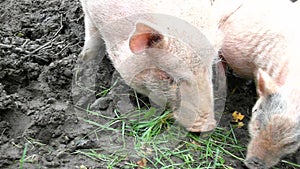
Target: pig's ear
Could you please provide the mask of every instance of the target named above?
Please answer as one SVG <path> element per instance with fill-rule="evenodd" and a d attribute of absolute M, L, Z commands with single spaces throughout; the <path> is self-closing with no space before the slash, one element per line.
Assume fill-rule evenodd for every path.
<path fill-rule="evenodd" d="M 144 51 L 148 48 L 163 48 L 164 42 L 163 44 L 164 39 L 163 35 L 153 28 L 143 23 L 138 22 L 135 26 L 135 30 L 129 40 L 129 44 L 130 50 L 134 53 L 139 53 Z"/>
<path fill-rule="evenodd" d="M 256 79 L 257 77 L 257 92 L 260 97 L 264 97 L 277 92 L 278 86 L 274 80 L 264 71 L 262 69 L 258 69 Z"/>

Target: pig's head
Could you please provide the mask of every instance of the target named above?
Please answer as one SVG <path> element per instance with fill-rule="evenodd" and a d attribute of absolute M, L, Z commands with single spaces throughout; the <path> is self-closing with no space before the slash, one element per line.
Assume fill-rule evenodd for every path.
<path fill-rule="evenodd" d="M 129 49 L 136 56 L 132 59 L 126 62 L 136 66 L 123 65 L 126 67 L 121 67 L 116 69 L 126 69 L 122 75 L 126 82 L 139 92 L 149 96 L 152 101 L 158 105 L 162 104 L 163 100 L 167 100 L 167 105 L 172 109 L 175 119 L 190 131 L 195 132 L 202 132 L 211 130 L 216 127 L 216 122 L 214 117 L 212 83 L 212 73 L 213 55 L 212 51 L 208 52 L 209 56 L 201 58 L 198 53 L 185 43 L 171 36 L 167 36 L 160 32 L 158 28 L 154 28 L 150 25 L 141 22 L 137 22 L 133 31 L 129 38 Z"/>
<path fill-rule="evenodd" d="M 294 113 L 289 112 L 290 110 L 285 97 L 280 91 L 278 86 L 274 82 L 264 71 L 260 70 L 259 69 L 257 77 L 257 88 L 259 96 L 260 97 L 253 109 L 251 121 L 249 125 L 251 140 L 248 146 L 247 153 L 246 161 L 245 162 L 246 166 L 252 169 L 265 169 L 270 167 L 274 165 L 279 162 L 280 158 L 285 155 L 293 152 L 297 150 L 300 145 L 300 132 L 299 116 L 293 115 Z"/>

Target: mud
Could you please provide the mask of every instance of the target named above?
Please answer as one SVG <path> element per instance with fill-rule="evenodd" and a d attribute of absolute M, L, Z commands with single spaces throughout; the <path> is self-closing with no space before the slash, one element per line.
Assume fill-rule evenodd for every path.
<path fill-rule="evenodd" d="M 49 1 L 37 0 L 2 0 L 0 4 L 0 135 L 0 168 L 19 168 L 21 158 L 25 145 L 27 145 L 27 161 L 22 168 L 78 168 L 83 165 L 89 168 L 106 168 L 107 164 L 105 161 L 97 161 L 75 152 L 89 148 L 96 148 L 107 151 L 107 141 L 113 139 L 118 141 L 118 134 L 113 134 L 109 131 L 97 131 L 99 138 L 90 133 L 95 132 L 96 127 L 81 120 L 92 118 L 100 123 L 105 123 L 105 120 L 80 111 L 80 107 L 88 106 L 89 100 L 80 100 L 82 95 L 89 95 L 89 92 L 83 92 L 74 86 L 73 80 L 79 54 L 82 48 L 84 40 L 83 13 L 78 0 L 53 0 Z M 227 70 L 228 92 L 225 110 L 221 120 L 220 126 L 230 129 L 231 113 L 236 110 L 246 115 L 245 126 L 235 130 L 236 137 L 240 144 L 246 146 L 249 140 L 248 132 L 246 126 L 251 116 L 251 109 L 256 99 L 256 93 L 253 81 L 239 78 Z M 136 106 L 130 98 L 121 96 L 120 91 L 134 92 L 125 85 L 118 85 L 105 97 L 90 98 L 97 101 L 89 107 L 94 110 L 101 110 L 102 114 L 108 116 L 116 116 L 112 111 L 116 108 L 124 112 L 132 111 Z M 97 72 L 93 72 L 96 78 L 97 86 L 93 89 L 94 93 L 100 93 L 112 86 L 115 78 L 114 69 L 106 57 L 98 66 Z M 226 164 L 235 168 L 245 168 L 242 162 L 229 156 L 225 156 Z M 300 154 L 299 150 L 294 154 L 290 155 L 284 159 L 299 164 L 299 158 Z M 122 168 L 126 161 L 132 161 L 136 163 L 137 159 L 124 159 L 116 168 Z M 291 168 L 290 166 L 280 163 L 277 168 Z M 115 124 L 116 128 L 121 124 Z M 242 157 L 241 153 L 236 155 Z"/>

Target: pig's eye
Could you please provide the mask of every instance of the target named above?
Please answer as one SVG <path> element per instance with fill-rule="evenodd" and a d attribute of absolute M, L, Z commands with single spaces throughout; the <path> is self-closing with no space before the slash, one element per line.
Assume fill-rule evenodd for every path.
<path fill-rule="evenodd" d="M 252 109 L 252 113 L 258 112 L 257 111 L 260 106 L 261 105 L 255 104 Z"/>

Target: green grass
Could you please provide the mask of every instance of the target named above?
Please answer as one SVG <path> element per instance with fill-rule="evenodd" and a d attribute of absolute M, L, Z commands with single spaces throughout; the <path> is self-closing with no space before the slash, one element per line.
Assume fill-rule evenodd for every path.
<path fill-rule="evenodd" d="M 106 163 L 107 168 L 136 168 L 140 166 L 136 163 L 142 159 L 146 159 L 147 163 L 143 168 L 148 169 L 156 168 L 159 169 L 188 168 L 193 169 L 199 168 L 212 169 L 216 168 L 225 169 L 231 169 L 232 161 L 238 161 L 243 162 L 245 157 L 246 147 L 241 145 L 235 135 L 234 130 L 236 126 L 232 126 L 228 129 L 218 127 L 212 132 L 199 134 L 195 133 L 190 133 L 183 129 L 180 125 L 176 123 L 170 111 L 166 111 L 158 115 L 155 109 L 151 108 L 139 99 L 135 93 L 137 109 L 133 112 L 121 112 L 114 110 L 115 117 L 105 116 L 100 113 L 91 111 L 87 108 L 86 112 L 96 118 L 92 119 L 102 118 L 108 121 L 104 124 L 100 124 L 95 120 L 81 118 L 82 120 L 97 127 L 96 131 L 91 131 L 90 135 L 97 133 L 101 134 L 101 132 L 119 133 L 120 137 L 119 142 L 122 148 L 116 148 L 109 153 L 100 149 L 87 149 L 77 150 L 76 153 L 84 155 L 102 163 Z M 280 161 L 290 166 L 296 168 L 300 166 L 287 161 Z M 128 137 L 129 139 L 131 144 L 128 143 Z"/>
<path fill-rule="evenodd" d="M 25 144 L 22 156 L 20 160 L 20 169 L 23 169 L 23 164 L 24 164 L 27 151 L 28 143 L 25 143 Z"/>
<path fill-rule="evenodd" d="M 213 168 L 224 168 L 230 169 L 230 161 L 227 161 L 228 159 L 242 161 L 244 160 L 245 156 L 246 147 L 240 145 L 238 140 L 237 140 L 232 126 L 229 130 L 217 127 L 215 131 L 201 135 L 187 132 L 178 125 L 174 125 L 174 120 L 168 111 L 165 112 L 160 116 L 148 119 L 146 114 L 153 114 L 154 109 L 149 109 L 148 111 L 144 110 L 145 111 L 140 110 L 138 114 L 130 114 L 131 116 L 140 117 L 138 120 L 129 120 L 133 117 L 119 115 L 117 111 L 114 112 L 117 114 L 116 118 L 105 117 L 111 120 L 103 125 L 90 120 L 83 119 L 85 121 L 98 127 L 97 131 L 108 130 L 114 132 L 120 132 L 125 146 L 126 142 L 125 137 L 132 137 L 134 141 L 134 146 L 135 154 L 127 153 L 126 151 L 115 152 L 111 154 L 104 153 L 99 149 L 93 149 L 81 150 L 76 152 L 87 156 L 93 159 L 106 163 L 108 168 L 118 167 L 125 168 L 133 168 L 138 167 L 136 162 L 144 157 L 147 161 L 146 169 L 159 168 L 165 169 L 180 168 L 204 168 L 208 169 Z M 299 167 L 299 165 L 283 160 L 281 161 L 295 168 Z M 117 123 L 121 123 L 120 128 L 112 128 L 111 126 Z M 97 116 L 97 113 L 89 111 L 91 113 Z M 125 160 L 125 164 L 121 162 Z"/>
<path fill-rule="evenodd" d="M 225 164 L 224 154 L 231 156 L 239 160 L 243 160 L 243 158 L 232 155 L 246 149 L 235 143 L 239 143 L 233 136 L 233 130 L 227 131 L 221 128 L 217 128 L 213 133 L 207 133 L 208 136 L 203 136 L 203 138 L 196 134 L 188 133 L 178 125 L 174 126 L 174 121 L 168 110 L 161 115 L 148 121 L 142 119 L 136 120 L 122 121 L 122 119 L 128 119 L 128 117 L 120 116 L 103 125 L 89 120 L 83 119 L 88 123 L 96 125 L 99 129 L 104 130 L 116 131 L 117 130 L 122 133 L 122 136 L 127 137 L 133 137 L 135 141 L 134 144 L 134 149 L 136 150 L 136 154 L 140 159 L 145 158 L 147 161 L 148 168 L 231 168 Z M 130 154 L 123 153 L 107 154 L 102 154 L 95 149 L 78 151 L 77 152 L 99 161 L 106 161 L 108 168 L 118 165 L 119 162 L 127 158 L 130 158 Z M 128 168 L 137 167 L 136 163 L 138 159 L 135 161 L 131 161 L 125 164 L 124 168 Z M 121 128 L 117 129 L 109 127 L 117 122 L 122 122 Z M 138 115 L 146 114 L 155 110 L 151 109 L 147 112 L 142 112 Z"/>
<path fill-rule="evenodd" d="M 107 120 L 107 123 L 103 124 L 96 123 L 96 120 L 86 119 L 81 119 L 90 124 L 97 126 L 96 130 L 90 133 L 91 134 L 99 132 L 108 131 L 114 133 L 121 133 L 121 141 L 124 146 L 124 151 L 120 149 L 120 152 L 106 153 L 101 150 L 103 149 L 88 149 L 75 151 L 77 153 L 82 154 L 96 160 L 107 163 L 107 168 L 119 167 L 126 168 L 131 168 L 138 167 L 137 162 L 138 161 L 143 158 L 148 162 L 145 168 L 227 168 L 231 168 L 226 162 L 225 156 L 233 158 L 242 161 L 244 157 L 243 152 L 245 151 L 245 147 L 239 145 L 232 128 L 229 131 L 222 128 L 217 128 L 214 132 L 210 133 L 200 134 L 190 133 L 186 131 L 175 122 L 170 111 L 165 111 L 159 116 L 154 108 L 148 108 L 145 105 L 142 109 L 140 100 L 136 96 L 137 106 L 137 110 L 134 112 L 118 112 L 118 110 L 114 111 L 116 117 L 108 117 L 96 112 L 90 111 L 88 108 L 86 111 L 93 116 Z M 126 152 L 126 142 L 127 138 L 132 138 L 133 144 L 134 153 L 130 152 Z M 119 124 L 117 129 L 112 126 Z M 121 162 L 125 160 L 125 164 Z"/>
<path fill-rule="evenodd" d="M 19 145 L 12 143 L 18 148 L 23 149 L 23 152 L 20 160 L 18 160 L 19 162 L 19 168 L 22 169 L 24 168 L 24 163 L 36 163 L 37 161 L 37 154 L 31 154 L 30 151 L 31 150 L 37 147 L 43 147 L 50 152 L 54 151 L 53 150 L 50 146 L 46 146 L 48 145 L 42 143 L 38 140 L 37 140 L 33 138 L 27 137 L 23 139 L 27 142 L 25 142 L 24 146 Z"/>
<path fill-rule="evenodd" d="M 110 88 L 106 88 L 102 86 L 99 87 L 104 90 L 100 91 L 102 92 L 96 94 L 96 96 L 98 96 L 105 97 L 109 92 L 118 82 L 118 80 L 116 80 L 111 86 Z"/>

